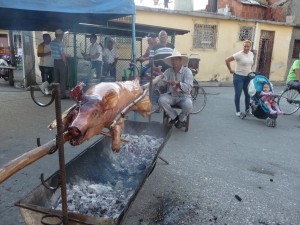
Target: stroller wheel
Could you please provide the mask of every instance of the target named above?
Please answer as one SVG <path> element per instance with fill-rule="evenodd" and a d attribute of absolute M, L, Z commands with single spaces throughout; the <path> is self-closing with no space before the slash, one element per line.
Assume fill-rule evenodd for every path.
<path fill-rule="evenodd" d="M 246 117 L 246 114 L 242 112 L 240 114 L 240 118 L 243 119 Z"/>
<path fill-rule="evenodd" d="M 269 127 L 276 127 L 277 123 L 276 120 L 268 117 L 266 120 L 266 125 Z"/>

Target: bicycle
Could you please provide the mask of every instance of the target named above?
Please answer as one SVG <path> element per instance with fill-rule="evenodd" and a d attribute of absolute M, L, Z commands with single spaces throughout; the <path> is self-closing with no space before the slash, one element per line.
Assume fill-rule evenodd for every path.
<path fill-rule="evenodd" d="M 296 89 L 290 86 L 287 86 L 281 93 L 278 97 L 277 103 L 280 109 L 280 110 L 284 112 L 284 115 L 291 115 L 295 113 L 300 107 L 300 99 L 299 90 Z"/>

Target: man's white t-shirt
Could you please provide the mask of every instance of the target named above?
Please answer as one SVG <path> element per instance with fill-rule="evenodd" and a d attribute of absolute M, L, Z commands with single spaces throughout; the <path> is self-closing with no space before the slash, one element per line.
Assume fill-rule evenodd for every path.
<path fill-rule="evenodd" d="M 105 48 L 103 54 L 103 59 L 105 63 L 110 64 L 114 62 L 116 58 L 119 58 L 119 54 L 118 53 L 114 48 L 111 50 L 110 50 L 107 48 Z"/>
<path fill-rule="evenodd" d="M 249 51 L 246 55 L 243 51 L 240 51 L 234 54 L 233 53 L 233 58 L 234 58 L 236 62 L 235 73 L 239 75 L 247 76 L 252 70 L 252 68 L 254 61 L 254 56 L 253 52 Z"/>
<path fill-rule="evenodd" d="M 53 67 L 54 63 L 54 61 L 52 57 L 50 56 L 52 55 L 47 55 L 43 57 L 43 64 L 42 62 L 41 66 L 48 67 Z M 46 44 L 45 46 L 44 44 L 44 53 L 47 53 L 51 51 L 50 44 Z"/>
<path fill-rule="evenodd" d="M 99 57 L 95 59 L 94 58 L 90 60 L 93 61 L 102 61 L 102 50 L 101 46 L 97 43 L 93 43 L 95 44 L 90 45 L 89 52 L 90 56 L 94 55 L 98 53 L 100 53 Z"/>

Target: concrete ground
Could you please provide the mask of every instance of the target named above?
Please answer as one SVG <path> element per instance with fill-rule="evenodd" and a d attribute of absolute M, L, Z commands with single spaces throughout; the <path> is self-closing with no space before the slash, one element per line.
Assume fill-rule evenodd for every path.
<path fill-rule="evenodd" d="M 265 121 L 249 116 L 242 120 L 234 115 L 233 96 L 233 87 L 204 87 L 208 94 L 207 106 L 200 114 L 191 116 L 190 129 L 187 133 L 174 128 L 171 136 L 163 150 L 161 156 L 170 162 L 169 166 L 159 160 L 153 172 L 146 181 L 122 222 L 122 225 L 208 225 L 212 224 L 223 225 L 250 225 L 254 224 L 275 225 L 300 225 L 300 180 L 299 129 L 300 121 L 298 112 L 291 116 L 280 116 L 277 121 L 277 128 L 266 127 Z M 36 138 L 40 136 L 42 144 L 55 137 L 55 131 L 48 131 L 47 126 L 55 116 L 54 105 L 42 109 L 34 104 L 30 97 L 29 92 L 22 89 L 10 87 L 7 82 L 0 79 L 0 119 L 1 123 L 0 132 L 0 166 L 30 150 L 36 147 Z M 44 172 L 46 178 L 58 170 L 58 154 L 52 154 L 44 157 L 11 177 L 0 185 L 0 224 L 11 225 L 24 224 L 23 219 L 14 203 L 22 198 L 40 183 L 39 178 L 40 174 Z M 66 162 L 73 158 L 96 139 L 75 148 L 65 144 Z M 70 100 L 62 100 L 62 108 L 65 109 L 74 103 Z M 161 122 L 162 114 L 155 114 L 152 119 Z M 280 92 L 284 86 L 275 86 L 275 92 Z"/>

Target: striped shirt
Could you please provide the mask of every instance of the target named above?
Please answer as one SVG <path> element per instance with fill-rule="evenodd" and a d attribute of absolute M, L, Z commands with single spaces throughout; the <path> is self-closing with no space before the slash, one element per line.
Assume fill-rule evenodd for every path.
<path fill-rule="evenodd" d="M 53 59 L 58 60 L 62 59 L 62 53 L 64 53 L 64 46 L 62 42 L 56 38 L 56 39 L 53 40 L 50 44 L 51 51 L 51 55 Z"/>
<path fill-rule="evenodd" d="M 168 43 L 164 46 L 159 43 L 159 44 L 154 45 L 150 51 L 150 57 L 153 57 L 155 66 L 162 66 L 162 71 L 164 72 L 167 68 L 168 70 L 169 66 L 163 62 L 163 59 L 169 56 L 171 56 L 173 51 L 174 47 L 172 44 Z"/>

